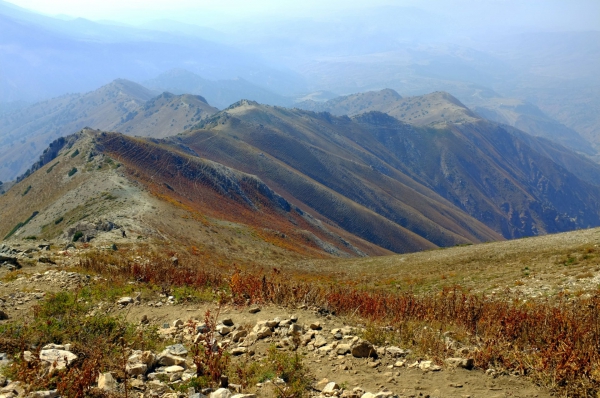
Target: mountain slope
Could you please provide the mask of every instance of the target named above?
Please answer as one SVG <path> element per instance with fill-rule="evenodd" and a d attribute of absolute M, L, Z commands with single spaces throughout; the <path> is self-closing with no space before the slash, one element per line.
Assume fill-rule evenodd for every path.
<path fill-rule="evenodd" d="M 438 245 L 460 244 L 459 236 L 471 241 L 483 241 L 498 238 L 483 228 L 481 223 L 507 238 L 519 237 L 600 225 L 600 208 L 595 198 L 600 197 L 600 188 L 583 181 L 547 157 L 539 153 L 501 126 L 485 121 L 448 123 L 442 128 L 419 128 L 405 124 L 385 114 L 373 112 L 350 118 L 265 106 L 243 101 L 203 123 L 202 129 L 186 135 L 183 141 L 200 155 L 259 176 L 283 194 L 287 193 L 360 236 L 360 222 L 348 214 L 329 215 L 343 199 L 323 199 L 326 195 L 313 193 L 315 186 L 322 186 L 412 231 Z M 461 212 L 466 212 L 479 221 L 467 218 Z"/>
<path fill-rule="evenodd" d="M 325 111 L 339 116 L 344 115 L 352 116 L 371 111 L 378 111 L 386 113 L 398 119 L 411 124 L 426 126 L 433 126 L 447 122 L 454 123 L 473 122 L 483 117 L 499 123 L 507 124 L 530 134 L 546 138 L 579 152 L 592 156 L 596 153 L 591 144 L 578 133 L 555 120 L 550 118 L 534 105 L 521 100 L 500 97 L 491 90 L 476 90 L 476 94 L 469 97 L 470 102 L 473 106 L 473 112 L 453 96 L 444 92 L 437 92 L 425 95 L 403 98 L 393 90 L 386 89 L 379 91 L 372 91 L 334 98 L 325 102 L 305 101 L 296 104 L 298 108 L 315 111 Z"/>
<path fill-rule="evenodd" d="M 21 239 L 25 237 L 72 239 L 74 231 L 83 231 L 83 238 L 114 239 L 122 232 L 112 230 L 122 228 L 130 235 L 196 247 L 213 261 L 241 261 L 245 263 L 255 263 L 265 260 L 313 257 L 380 255 L 389 252 L 324 223 L 292 205 L 257 178 L 187 153 L 184 147 L 175 148 L 155 140 L 128 137 L 117 133 L 105 133 L 87 129 L 77 134 L 55 141 L 27 176 L 0 197 L 0 235 L 7 239 Z"/>
<path fill-rule="evenodd" d="M 352 116 L 372 111 L 384 112 L 398 119 L 411 124 L 422 126 L 434 126 L 448 122 L 453 123 L 467 122 L 476 120 L 477 116 L 456 99 L 446 92 L 435 92 L 427 95 L 403 98 L 396 91 L 389 89 L 384 90 L 361 93 L 335 98 L 324 103 L 306 102 L 296 104 L 298 108 L 316 111 L 324 111 L 340 116 L 345 115 Z"/>
<path fill-rule="evenodd" d="M 148 101 L 138 108 L 121 117 L 120 121 L 112 125 L 109 129 L 130 135 L 145 136 L 160 138 L 176 134 L 185 130 L 206 117 L 216 113 L 217 109 L 209 105 L 203 97 L 194 95 L 175 95 L 166 92 Z"/>
<path fill-rule="evenodd" d="M 135 83 L 120 78 L 94 91 L 83 94 L 73 94 L 38 103 L 15 112 L 0 117 L 0 180 L 10 180 L 23 173 L 49 143 L 59 137 L 69 135 L 86 127 L 121 131 L 127 134 L 158 137 L 176 134 L 217 110 L 206 103 L 203 98 L 191 96 L 174 96 L 170 94 L 163 94 L 153 99 L 155 93 Z"/>

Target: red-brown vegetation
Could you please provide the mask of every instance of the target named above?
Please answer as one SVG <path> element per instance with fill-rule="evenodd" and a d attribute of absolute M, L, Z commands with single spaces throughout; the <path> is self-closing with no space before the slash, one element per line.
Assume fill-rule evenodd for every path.
<path fill-rule="evenodd" d="M 277 270 L 260 275 L 243 272 L 237 269 L 230 273 L 215 269 L 205 269 L 190 262 L 174 268 L 167 259 L 155 258 L 147 265 L 125 260 L 111 262 L 110 272 L 143 282 L 165 283 L 226 291 L 231 302 L 238 305 L 253 303 L 270 303 L 296 306 L 302 304 L 319 307 L 324 311 L 349 316 L 356 316 L 383 325 L 391 326 L 402 338 L 402 342 L 440 361 L 457 353 L 442 340 L 444 332 L 451 331 L 461 336 L 462 347 L 470 347 L 467 355 L 474 358 L 479 368 L 505 370 L 529 376 L 535 381 L 568 396 L 588 396 L 600 390 L 600 291 L 588 298 L 571 299 L 563 295 L 555 299 L 524 300 L 514 296 L 494 297 L 475 294 L 457 287 L 421 295 L 408 291 L 393 293 L 376 291 L 349 285 L 342 286 L 331 283 L 306 282 Z M 84 269 L 105 273 L 109 264 L 101 257 L 90 257 L 80 263 Z"/>

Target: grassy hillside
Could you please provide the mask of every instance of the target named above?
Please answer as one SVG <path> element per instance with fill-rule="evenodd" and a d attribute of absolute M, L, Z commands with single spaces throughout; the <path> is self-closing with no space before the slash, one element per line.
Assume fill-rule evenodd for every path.
<path fill-rule="evenodd" d="M 242 101 L 204 124 L 202 129 L 187 135 L 183 140 L 200 155 L 259 176 L 277 189 L 305 203 L 345 228 L 360 234 L 362 222 L 354 223 L 358 216 L 343 214 L 329 215 L 348 207 L 339 205 L 347 199 L 440 246 L 499 239 L 497 233 L 507 238 L 534 235 L 596 225 L 600 223 L 598 204 L 594 199 L 599 193 L 599 188 L 583 181 L 531 147 L 503 127 L 486 121 L 451 124 L 436 129 L 412 127 L 384 114 L 373 112 L 351 118 L 264 106 Z M 344 199 L 326 199 L 328 195 L 308 193 L 323 185 Z M 370 228 L 361 233 L 372 234 L 374 229 Z M 465 218 L 465 212 L 474 218 Z"/>

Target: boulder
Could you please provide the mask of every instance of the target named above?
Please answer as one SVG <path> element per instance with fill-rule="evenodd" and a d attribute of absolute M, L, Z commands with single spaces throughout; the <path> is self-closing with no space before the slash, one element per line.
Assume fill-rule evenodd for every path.
<path fill-rule="evenodd" d="M 320 322 L 314 322 L 310 324 L 309 327 L 312 330 L 320 330 L 322 328 Z"/>
<path fill-rule="evenodd" d="M 219 389 L 210 394 L 210 398 L 230 398 L 232 397 L 232 393 L 226 388 L 219 388 Z"/>
<path fill-rule="evenodd" d="M 185 364 L 185 358 L 178 356 L 170 354 L 167 350 L 164 350 L 164 351 L 160 353 L 157 359 L 158 364 L 162 366 L 166 366 L 179 365 Z"/>
<path fill-rule="evenodd" d="M 326 384 L 322 391 L 322 393 L 327 394 L 332 394 L 335 390 L 339 390 L 341 388 L 334 382 L 330 382 Z"/>
<path fill-rule="evenodd" d="M 231 329 L 230 327 L 223 324 L 220 324 L 216 326 L 216 328 L 217 332 L 223 336 L 224 336 L 228 335 L 231 331 Z"/>
<path fill-rule="evenodd" d="M 117 388 L 117 382 L 109 371 L 108 373 L 103 373 L 98 376 L 97 385 L 99 389 L 106 391 L 115 391 Z"/>
<path fill-rule="evenodd" d="M 184 321 L 180 319 L 177 319 L 172 322 L 172 327 L 177 328 L 183 327 L 184 325 Z"/>
<path fill-rule="evenodd" d="M 49 349 L 47 350 L 41 350 L 39 355 L 39 359 L 44 362 L 50 365 L 55 369 L 59 370 L 65 368 L 77 359 L 78 357 L 70 351 L 54 349 Z"/>
<path fill-rule="evenodd" d="M 126 306 L 130 304 L 134 303 L 134 299 L 131 297 L 125 296 L 127 297 L 121 297 L 117 302 L 117 304 L 122 306 Z"/>
<path fill-rule="evenodd" d="M 321 335 L 317 335 L 314 340 L 313 344 L 315 348 L 319 348 L 326 345 L 327 344 L 327 340 L 322 336 Z"/>
<path fill-rule="evenodd" d="M 232 319 L 230 318 L 226 318 L 221 321 L 221 322 L 223 325 L 231 327 L 234 326 L 234 323 Z"/>
<path fill-rule="evenodd" d="M 126 371 L 129 375 L 134 376 L 143 375 L 148 371 L 148 367 L 146 364 L 140 363 L 128 363 L 126 366 Z"/>
<path fill-rule="evenodd" d="M 27 395 L 27 398 L 55 398 L 59 396 L 57 390 L 47 390 L 43 391 L 38 391 L 32 392 Z"/>
<path fill-rule="evenodd" d="M 441 370 L 441 367 L 437 365 L 436 365 L 431 361 L 421 361 L 418 366 L 419 368 L 420 369 L 424 371 L 437 371 Z"/>
<path fill-rule="evenodd" d="M 449 366 L 459 368 L 463 368 L 469 370 L 473 369 L 474 365 L 474 360 L 471 358 L 468 359 L 464 358 L 447 358 L 445 361 Z"/>
<path fill-rule="evenodd" d="M 407 353 L 403 350 L 398 347 L 395 346 L 385 347 L 385 353 L 393 358 L 396 358 L 401 357 L 407 355 Z"/>
<path fill-rule="evenodd" d="M 270 337 L 273 333 L 271 329 L 269 327 L 265 326 L 263 327 L 257 331 L 256 335 L 258 339 L 263 339 L 267 337 Z"/>
<path fill-rule="evenodd" d="M 336 349 L 337 355 L 345 355 L 349 353 L 350 353 L 352 348 L 350 344 L 339 344 Z"/>
<path fill-rule="evenodd" d="M 288 333 L 290 335 L 298 334 L 302 334 L 303 332 L 303 328 L 301 325 L 294 323 L 289 326 Z"/>
<path fill-rule="evenodd" d="M 172 365 L 174 366 L 169 366 L 164 369 L 164 372 L 167 373 L 173 373 L 182 372 L 185 370 L 182 366 L 176 365 Z"/>
<path fill-rule="evenodd" d="M 253 333 L 249 333 L 248 336 L 244 338 L 244 340 L 240 345 L 244 347 L 248 347 L 252 345 L 258 340 L 258 336 L 256 333 L 252 332 Z"/>
<path fill-rule="evenodd" d="M 173 355 L 178 356 L 184 357 L 188 355 L 188 351 L 183 344 L 175 344 L 166 347 L 165 350 L 166 351 Z"/>
<path fill-rule="evenodd" d="M 248 349 L 245 347 L 236 347 L 231 350 L 231 354 L 235 356 L 238 356 L 244 354 L 248 352 Z"/>
<path fill-rule="evenodd" d="M 354 357 L 358 358 L 377 357 L 376 352 L 372 344 L 365 340 L 360 340 L 352 346 L 351 352 Z"/>
<path fill-rule="evenodd" d="M 258 307 L 256 306 L 249 308 L 249 313 L 254 314 L 259 312 L 262 310 Z"/>
<path fill-rule="evenodd" d="M 324 378 L 317 383 L 314 388 L 318 391 L 323 391 L 323 389 L 331 382 L 326 378 Z"/>
<path fill-rule="evenodd" d="M 238 342 L 248 335 L 248 332 L 245 330 L 236 330 L 230 336 L 233 342 L 237 343 Z"/>

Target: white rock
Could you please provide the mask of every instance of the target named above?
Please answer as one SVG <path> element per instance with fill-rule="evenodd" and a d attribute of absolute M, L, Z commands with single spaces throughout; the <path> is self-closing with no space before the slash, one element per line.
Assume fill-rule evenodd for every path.
<path fill-rule="evenodd" d="M 118 305 L 126 306 L 134 302 L 134 299 L 131 297 L 125 296 L 127 297 L 121 297 L 117 302 Z"/>
<path fill-rule="evenodd" d="M 181 365 L 185 363 L 185 358 L 177 356 L 171 354 L 166 350 L 160 353 L 157 360 L 160 365 L 164 366 Z"/>
<path fill-rule="evenodd" d="M 256 334 L 258 339 L 263 339 L 272 335 L 273 334 L 270 328 L 265 326 L 266 327 L 262 327 Z"/>
<path fill-rule="evenodd" d="M 185 370 L 182 366 L 176 365 L 172 365 L 174 366 L 169 366 L 164 369 L 164 372 L 167 373 L 173 373 L 182 372 Z"/>
<path fill-rule="evenodd" d="M 78 358 L 76 355 L 69 351 L 63 350 L 52 349 L 48 350 L 41 350 L 39 357 L 40 360 L 54 366 L 54 368 L 59 370 L 65 368 Z"/>
<path fill-rule="evenodd" d="M 172 327 L 176 328 L 183 327 L 184 325 L 184 321 L 180 319 L 177 319 L 172 322 Z"/>
<path fill-rule="evenodd" d="M 433 362 L 431 361 L 424 361 L 420 362 L 418 367 L 422 370 L 427 371 L 437 371 L 441 370 L 441 367 L 437 365 L 433 364 Z"/>
<path fill-rule="evenodd" d="M 325 394 L 332 394 L 335 390 L 339 390 L 339 386 L 334 382 L 330 382 L 323 388 L 322 392 Z"/>
<path fill-rule="evenodd" d="M 231 350 L 231 354 L 235 356 L 241 355 L 247 353 L 248 351 L 249 350 L 245 347 L 236 347 Z"/>
<path fill-rule="evenodd" d="M 210 394 L 210 398 L 231 398 L 232 396 L 232 394 L 228 389 L 224 388 L 219 388 L 219 389 Z"/>
<path fill-rule="evenodd" d="M 392 346 L 390 347 L 386 347 L 385 349 L 385 353 L 390 356 L 394 358 L 397 358 L 406 355 L 405 351 L 399 348 L 399 347 Z"/>
<path fill-rule="evenodd" d="M 232 341 L 237 343 L 238 342 L 249 334 L 248 333 L 246 330 L 237 330 L 233 332 L 231 336 Z"/>
<path fill-rule="evenodd" d="M 217 332 L 223 336 L 227 335 L 231 332 L 231 328 L 230 327 L 223 324 L 219 324 L 216 328 Z"/>
<path fill-rule="evenodd" d="M 126 365 L 126 369 L 127 373 L 133 376 L 135 376 L 142 375 L 146 373 L 148 369 L 148 365 L 141 363 L 136 363 L 132 364 L 128 364 Z"/>
<path fill-rule="evenodd" d="M 27 398 L 54 398 L 58 397 L 58 394 L 57 390 L 47 390 L 45 391 L 38 391 L 32 392 L 27 395 Z"/>
<path fill-rule="evenodd" d="M 319 335 L 317 336 L 316 336 L 314 341 L 313 344 L 315 348 L 319 348 L 326 345 L 327 344 L 327 340 L 323 337 Z"/>
<path fill-rule="evenodd" d="M 105 391 L 113 391 L 117 389 L 117 382 L 114 378 L 111 373 L 107 372 L 108 373 L 103 373 L 98 376 L 97 385 L 98 383 L 98 388 Z"/>
<path fill-rule="evenodd" d="M 336 351 L 338 355 L 344 355 L 348 354 L 351 350 L 351 345 L 349 344 L 338 344 Z"/>

